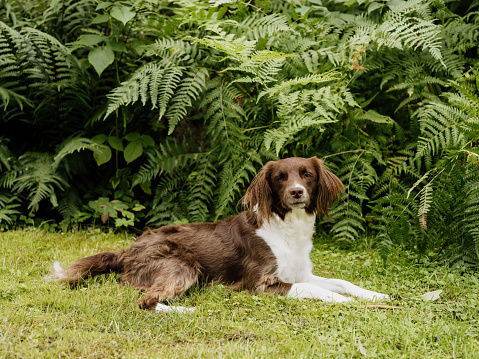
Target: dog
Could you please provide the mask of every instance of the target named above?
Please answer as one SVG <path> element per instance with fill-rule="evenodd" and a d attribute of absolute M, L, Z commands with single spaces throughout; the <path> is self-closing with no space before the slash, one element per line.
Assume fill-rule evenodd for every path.
<path fill-rule="evenodd" d="M 196 285 L 221 284 L 230 287 L 233 291 L 243 290 L 253 293 L 275 294 L 295 298 L 315 298 L 327 302 L 346 302 L 352 300 L 348 295 L 370 300 L 388 299 L 387 295 L 364 289 L 344 280 L 322 278 L 312 274 L 313 266 L 309 256 L 313 246 L 312 239 L 315 229 L 315 217 L 323 214 L 328 216 L 328 209 L 344 190 L 342 182 L 317 158 L 301 158 L 293 157 L 267 163 L 253 180 L 243 199 L 247 210 L 231 218 L 212 223 L 197 223 L 173 225 L 147 230 L 127 249 L 116 252 L 105 252 L 77 260 L 65 271 L 57 261 L 54 265 L 54 274 L 59 281 L 68 284 L 76 284 L 91 276 L 111 272 L 120 273 L 120 281 L 146 292 L 138 301 L 139 308 L 162 311 L 175 310 L 182 311 L 188 308 L 165 306 L 164 302 L 174 300 Z"/>

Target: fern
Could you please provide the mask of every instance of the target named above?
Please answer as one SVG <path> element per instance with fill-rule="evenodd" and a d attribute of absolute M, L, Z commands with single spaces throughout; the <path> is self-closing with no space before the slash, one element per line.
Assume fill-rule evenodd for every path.
<path fill-rule="evenodd" d="M 173 140 L 162 142 L 158 150 L 151 151 L 147 152 L 148 158 L 147 163 L 143 164 L 133 178 L 132 187 L 134 187 L 139 184 L 145 184 L 151 181 L 163 171 L 171 174 L 177 168 L 182 168 L 186 166 L 191 162 L 196 160 L 199 154 L 197 153 L 188 153 L 188 147 L 185 142 L 179 143 Z"/>
<path fill-rule="evenodd" d="M 19 80 L 22 70 L 18 61 L 17 54 L 18 48 L 13 44 L 21 42 L 21 34 L 8 26 L 2 22 L 0 22 L 0 62 L 1 66 L 0 75 L 1 82 L 0 93 L 3 103 L 4 110 L 6 110 L 11 100 L 15 100 L 19 107 L 22 109 L 24 104 L 32 105 L 30 101 L 18 92 L 22 91 L 26 88 Z"/>
<path fill-rule="evenodd" d="M 182 119 L 187 115 L 188 111 L 192 106 L 194 101 L 199 98 L 205 88 L 205 84 L 208 73 L 206 69 L 200 68 L 186 73 L 186 77 L 179 86 L 171 100 L 172 104 L 168 109 L 166 116 L 168 118 L 169 126 L 169 133 L 171 134 L 178 123 Z"/>
<path fill-rule="evenodd" d="M 5 223 L 9 225 L 13 224 L 15 219 L 17 215 L 21 214 L 21 212 L 15 208 L 21 207 L 19 203 L 14 203 L 19 201 L 18 196 L 12 196 L 8 194 L 4 194 L 0 191 L 0 227 Z"/>
<path fill-rule="evenodd" d="M 427 215 L 429 211 L 431 203 L 432 203 L 432 195 L 433 191 L 429 182 L 428 184 L 421 189 L 420 195 L 420 200 L 418 212 L 419 222 L 421 226 L 422 229 L 427 232 Z"/>
<path fill-rule="evenodd" d="M 254 175 L 266 161 L 291 156 L 322 156 L 345 184 L 346 194 L 330 212 L 333 221 L 324 218 L 321 230 L 330 231 L 333 238 L 352 245 L 364 235 L 374 237 L 383 259 L 397 248 L 431 253 L 455 266 L 477 266 L 477 183 L 479 115 L 477 48 L 479 39 L 476 11 L 460 16 L 446 1 L 412 0 L 383 3 L 305 2 L 257 1 L 253 2 L 227 1 L 121 2 L 121 6 L 131 6 L 136 15 L 125 24 L 110 14 L 111 4 L 89 0 L 6 2 L 0 12 L 0 97 L 3 103 L 0 119 L 0 197 L 2 228 L 17 225 L 22 212 L 58 219 L 57 210 L 63 218 L 62 226 L 93 223 L 95 215 L 83 207 L 97 198 L 113 198 L 135 212 L 135 221 L 148 225 L 220 219 L 238 212 L 238 202 Z M 97 40 L 113 52 L 114 61 L 99 77 L 89 65 L 87 38 Z M 135 160 L 127 161 L 124 154 L 136 135 L 153 140 L 139 145 Z M 113 140 L 97 144 L 98 134 Z M 141 218 L 143 205 L 147 216 Z"/>
<path fill-rule="evenodd" d="M 349 92 L 343 88 L 338 89 L 327 86 L 316 90 L 310 90 L 296 91 L 287 95 L 279 92 L 278 101 L 278 117 L 282 122 L 280 127 L 273 129 L 267 131 L 265 135 L 265 145 L 268 149 L 274 142 L 277 155 L 286 142 L 292 141 L 297 133 L 307 128 L 314 127 L 316 131 L 324 131 L 324 125 L 335 122 L 337 114 L 341 112 L 348 102 L 350 102 L 346 95 Z"/>
<path fill-rule="evenodd" d="M 286 16 L 279 14 L 272 14 L 264 16 L 253 15 L 248 17 L 236 26 L 237 31 L 248 40 L 258 40 L 271 37 L 277 35 L 282 32 L 289 33 L 293 32 L 292 28 L 288 24 L 288 20 Z"/>
<path fill-rule="evenodd" d="M 216 191 L 217 199 L 215 204 L 216 210 L 215 218 L 231 215 L 238 211 L 237 204 L 238 199 L 242 197 L 244 189 L 247 188 L 257 171 L 254 163 L 261 164 L 261 158 L 253 151 L 249 151 L 244 154 L 244 158 L 240 158 L 227 161 L 219 175 L 220 180 Z"/>
<path fill-rule="evenodd" d="M 90 139 L 78 137 L 79 138 L 67 139 L 64 143 L 60 145 L 60 149 L 56 155 L 55 155 L 51 164 L 53 170 L 57 170 L 57 169 L 64 158 L 68 155 L 73 153 L 82 151 L 86 149 L 91 150 L 94 154 L 102 155 L 105 151 L 105 150 L 109 151 L 109 149 L 106 145 L 99 144 Z"/>
<path fill-rule="evenodd" d="M 336 240 L 344 240 L 352 242 L 360 236 L 360 234 L 365 232 L 364 224 L 365 220 L 362 214 L 362 210 L 363 202 L 370 200 L 367 191 L 377 180 L 377 175 L 375 169 L 365 157 L 366 151 L 360 151 L 360 152 L 349 155 L 342 164 L 342 168 L 337 170 L 337 176 L 341 179 L 345 186 L 345 193 L 340 204 L 335 207 L 331 214 L 331 218 L 338 218 L 338 220 L 333 226 L 331 230 Z"/>
<path fill-rule="evenodd" d="M 195 170 L 189 174 L 189 189 L 183 193 L 188 193 L 187 197 L 188 215 L 189 222 L 204 222 L 209 218 L 210 206 L 213 196 L 214 188 L 216 184 L 215 179 L 215 174 L 216 170 L 214 160 L 215 160 L 214 156 L 203 156 L 196 164 Z"/>
<path fill-rule="evenodd" d="M 57 196 L 55 190 L 64 190 L 68 185 L 66 180 L 54 170 L 52 157 L 48 154 L 32 153 L 27 153 L 19 158 L 19 164 L 23 169 L 14 182 L 13 192 L 24 192 L 28 193 L 28 198 L 29 202 L 28 207 L 32 212 L 36 212 L 39 208 L 39 204 L 44 198 L 49 198 L 53 208 L 58 206 Z"/>
<path fill-rule="evenodd" d="M 180 81 L 183 73 L 183 68 L 176 66 L 165 66 L 161 63 L 156 64 L 148 64 L 141 68 L 128 80 L 112 91 L 108 98 L 110 99 L 105 118 L 118 109 L 120 106 L 132 104 L 140 100 L 144 106 L 150 100 L 154 109 L 158 105 L 160 118 L 165 114 L 167 105 Z"/>
<path fill-rule="evenodd" d="M 284 81 L 277 85 L 271 87 L 262 92 L 258 96 L 258 101 L 265 95 L 269 95 L 270 97 L 274 97 L 280 94 L 281 92 L 289 90 L 292 86 L 296 85 L 300 85 L 304 86 L 308 84 L 315 83 L 330 82 L 328 81 L 338 80 L 340 73 L 336 71 L 331 71 L 321 74 L 312 74 L 302 77 L 298 77 Z"/>
<path fill-rule="evenodd" d="M 242 152 L 241 141 L 245 139 L 238 124 L 244 116 L 244 112 L 237 100 L 241 98 L 242 94 L 234 84 L 229 85 L 225 85 L 220 77 L 209 82 L 207 87 L 205 96 L 199 105 L 199 109 L 205 109 L 204 115 L 206 120 L 206 132 L 210 138 L 212 144 L 219 145 L 224 149 L 223 159 L 229 154 Z"/>
<path fill-rule="evenodd" d="M 43 13 L 40 25 L 43 31 L 53 34 L 64 43 L 72 41 L 77 37 L 81 30 L 88 26 L 96 15 L 94 11 L 97 5 L 97 3 L 93 0 L 64 0 L 60 2 L 50 2 Z"/>
<path fill-rule="evenodd" d="M 378 42 L 379 46 L 386 46 L 401 49 L 405 47 L 415 50 L 419 48 L 423 50 L 428 50 L 434 58 L 446 67 L 441 52 L 441 40 L 440 36 L 441 30 L 439 26 L 430 21 L 415 17 L 406 17 L 401 14 L 390 12 L 386 22 L 383 23 L 378 29 Z"/>

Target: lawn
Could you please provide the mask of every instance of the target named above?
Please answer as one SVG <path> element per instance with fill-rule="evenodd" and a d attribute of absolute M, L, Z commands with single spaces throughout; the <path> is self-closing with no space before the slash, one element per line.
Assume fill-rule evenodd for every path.
<path fill-rule="evenodd" d="M 316 275 L 342 278 L 369 289 L 389 294 L 392 299 L 388 304 L 402 309 L 370 309 L 361 301 L 345 304 L 330 304 L 309 300 L 293 300 L 282 297 L 251 296 L 244 293 L 231 293 L 220 287 L 213 290 L 197 289 L 179 301 L 180 305 L 197 308 L 193 314 L 157 313 L 139 310 L 135 304 L 141 293 L 119 284 L 115 275 L 103 276 L 88 280 L 85 285 L 74 289 L 63 287 L 47 278 L 54 260 L 59 260 L 65 266 L 78 258 L 106 250 L 128 246 L 133 239 L 129 234 L 74 233 L 54 234 L 33 230 L 4 232 L 0 234 L 0 357 L 13 358 L 270 358 L 307 358 L 311 357 L 334 358 L 479 358 L 479 275 L 425 263 L 418 264 L 414 257 L 403 251 L 394 252 L 385 268 L 375 250 L 345 251 L 330 243 L 317 242 L 312 254 Z M 422 298 L 425 293 L 442 290 L 438 298 L 432 301 Z"/>

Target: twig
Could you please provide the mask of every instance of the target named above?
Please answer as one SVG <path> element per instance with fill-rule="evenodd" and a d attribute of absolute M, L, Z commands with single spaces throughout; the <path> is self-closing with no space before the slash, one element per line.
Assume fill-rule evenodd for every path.
<path fill-rule="evenodd" d="M 369 309 L 389 309 L 393 310 L 398 309 L 402 309 L 404 308 L 395 306 L 381 305 L 366 305 L 366 308 Z"/>

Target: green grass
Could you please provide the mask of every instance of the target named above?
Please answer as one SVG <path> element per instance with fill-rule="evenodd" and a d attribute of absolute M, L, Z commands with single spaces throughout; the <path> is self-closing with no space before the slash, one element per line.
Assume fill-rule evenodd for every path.
<path fill-rule="evenodd" d="M 118 283 L 116 275 L 102 276 L 90 280 L 83 286 L 74 289 L 66 288 L 45 279 L 55 259 L 66 265 L 79 258 L 105 250 L 128 246 L 133 237 L 126 235 L 75 233 L 53 234 L 33 230 L 0 233 L 0 357 L 15 358 L 156 358 L 289 358 L 330 357 L 361 358 L 359 341 L 369 358 L 479 358 L 479 280 L 477 275 L 452 272 L 445 267 L 418 265 L 404 252 L 396 252 L 384 269 L 376 251 L 364 250 L 355 252 L 340 250 L 327 243 L 316 244 L 312 257 L 317 275 L 346 279 L 372 290 L 387 293 L 393 298 L 389 305 L 402 306 L 400 310 L 367 309 L 364 302 L 341 304 L 326 304 L 319 301 L 286 299 L 282 297 L 251 296 L 244 293 L 229 293 L 227 289 L 197 290 L 178 301 L 181 306 L 196 307 L 196 312 L 185 314 L 148 312 L 137 309 L 136 301 L 142 294 Z M 433 302 L 421 300 L 422 293 L 443 289 L 439 299 Z"/>

